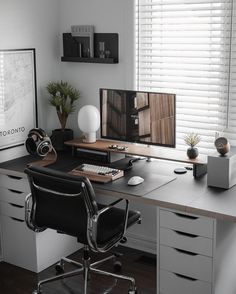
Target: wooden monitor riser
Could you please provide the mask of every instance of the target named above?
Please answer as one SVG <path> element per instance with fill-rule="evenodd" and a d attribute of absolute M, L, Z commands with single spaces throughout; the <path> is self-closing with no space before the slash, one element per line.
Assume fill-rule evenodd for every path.
<path fill-rule="evenodd" d="M 206 174 L 207 156 L 205 155 L 200 155 L 195 159 L 188 159 L 186 152 L 170 148 L 154 146 L 150 145 L 143 145 L 139 144 L 108 140 L 98 140 L 94 143 L 85 143 L 80 139 L 73 139 L 64 143 L 73 148 L 81 148 L 99 151 L 120 153 L 147 157 L 148 158 L 152 158 L 173 161 L 185 163 L 192 164 L 195 171 L 202 169 L 202 174 Z M 122 151 L 123 150 L 111 149 L 109 147 L 110 145 L 114 145 L 123 146 L 127 149 Z"/>

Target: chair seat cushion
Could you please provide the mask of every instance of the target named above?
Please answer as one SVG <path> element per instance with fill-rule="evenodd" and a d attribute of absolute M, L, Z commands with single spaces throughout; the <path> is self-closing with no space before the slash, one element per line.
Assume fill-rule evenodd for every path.
<path fill-rule="evenodd" d="M 114 238 L 117 234 L 122 233 L 123 225 L 124 223 L 125 211 L 126 210 L 113 207 L 112 208 L 105 212 L 100 218 L 98 224 L 97 241 L 99 245 L 105 244 Z M 139 221 L 141 217 L 140 212 L 136 211 L 130 210 L 128 214 L 127 227 L 127 228 L 131 226 Z M 98 203 L 98 208 L 99 210 L 107 206 L 99 204 Z"/>

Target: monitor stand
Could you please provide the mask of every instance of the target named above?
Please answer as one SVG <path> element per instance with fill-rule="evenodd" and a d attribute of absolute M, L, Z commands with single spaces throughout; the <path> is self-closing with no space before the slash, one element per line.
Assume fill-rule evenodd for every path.
<path fill-rule="evenodd" d="M 155 146 L 149 146 L 153 148 L 147 148 L 146 145 L 142 146 L 134 144 L 125 144 L 121 146 L 127 147 L 127 150 L 120 151 L 118 150 L 110 150 L 108 146 L 113 145 L 120 144 L 116 141 L 106 140 L 97 140 L 96 143 L 91 144 L 87 143 L 83 143 L 80 139 L 74 139 L 69 141 L 65 142 L 66 145 L 72 146 L 72 153 L 74 156 L 78 148 L 95 150 L 105 152 L 108 154 L 113 152 L 120 153 L 124 155 L 133 154 L 133 155 L 149 157 L 156 159 L 167 160 L 186 163 L 193 165 L 193 174 L 194 178 L 199 178 L 206 174 L 207 170 L 207 155 L 200 155 L 195 159 L 189 159 L 184 151 L 179 151 L 175 149 L 167 148 L 159 148 Z M 129 169 L 130 168 L 127 163 L 123 165 L 123 168 Z M 126 159 L 123 160 L 126 162 Z"/>

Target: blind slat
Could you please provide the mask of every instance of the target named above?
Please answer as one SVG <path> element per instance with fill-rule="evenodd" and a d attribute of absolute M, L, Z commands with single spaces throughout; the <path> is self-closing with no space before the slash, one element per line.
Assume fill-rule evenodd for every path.
<path fill-rule="evenodd" d="M 215 133 L 227 127 L 227 115 L 229 115 L 231 125 L 227 130 L 231 137 L 236 140 L 231 134 L 236 133 L 236 29 L 236 18 L 232 18 L 233 0 L 136 0 L 135 19 L 135 30 L 136 38 L 135 42 L 136 74 L 136 85 L 139 90 L 146 90 L 176 94 L 176 128 L 177 148 L 186 149 L 182 136 L 188 132 L 198 132 L 203 138 L 199 145 L 205 152 L 214 148 Z M 229 97 L 231 102 L 228 108 Z"/>

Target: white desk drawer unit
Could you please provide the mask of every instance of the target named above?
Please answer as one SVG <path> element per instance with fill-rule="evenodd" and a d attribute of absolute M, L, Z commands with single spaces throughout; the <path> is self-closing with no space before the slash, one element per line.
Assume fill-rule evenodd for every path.
<path fill-rule="evenodd" d="M 163 269 L 184 275 L 197 279 L 204 281 L 211 282 L 212 280 L 212 258 L 201 255 L 196 254 L 178 249 L 160 245 L 160 268 Z"/>
<path fill-rule="evenodd" d="M 203 217 L 199 217 L 187 214 L 164 210 L 160 210 L 160 227 L 163 227 L 172 229 L 200 236 L 211 238 L 213 238 L 213 219 Z"/>
<path fill-rule="evenodd" d="M 25 198 L 30 192 L 30 190 L 27 178 L 25 178 L 23 173 L 21 177 L 18 172 L 15 176 L 10 170 L 9 174 L 0 174 L 0 221 L 2 234 L 2 256 L 4 261 L 35 272 L 39 272 L 59 260 L 61 256 L 66 256 L 74 252 L 79 248 L 76 239 L 66 235 L 60 234 L 52 230 L 47 230 L 41 233 L 35 233 L 26 227 L 25 218 L 25 210 L 24 206 Z"/>
<path fill-rule="evenodd" d="M 30 192 L 30 188 L 29 187 L 27 178 L 22 177 L 17 175 L 17 176 L 9 174 L 0 174 L 0 187 L 4 187 L 8 189 L 12 189 L 18 191 L 26 192 Z"/>
<path fill-rule="evenodd" d="M 5 201 L 0 201 L 0 215 L 3 215 L 19 219 L 20 220 L 24 220 L 25 216 L 25 211 L 24 206 L 12 203 L 4 202 Z"/>
<path fill-rule="evenodd" d="M 213 270 L 213 252 L 214 220 L 209 218 L 196 216 L 168 210 L 160 209 L 159 228 L 159 260 L 160 272 L 159 276 L 160 286 L 160 293 L 167 294 L 212 294 Z"/>
<path fill-rule="evenodd" d="M 0 201 L 2 201 L 12 203 L 19 205 L 24 206 L 25 199 L 29 192 L 20 191 L 15 189 L 9 189 L 1 187 L 0 188 Z"/>
<path fill-rule="evenodd" d="M 160 244 L 176 248 L 181 249 L 195 253 L 205 255 L 211 257 L 212 257 L 213 253 L 213 239 L 207 238 L 192 234 L 187 233 L 180 231 L 164 228 L 160 227 Z"/>
<path fill-rule="evenodd" d="M 1 215 L 1 219 L 3 240 L 3 253 L 4 261 L 14 265 L 28 269 L 37 272 L 37 261 L 36 254 L 35 237 L 35 233 L 29 230 L 25 224 L 24 220 L 8 216 Z"/>
<path fill-rule="evenodd" d="M 171 272 L 166 271 L 164 270 L 160 270 L 160 289 L 161 293 L 166 294 L 207 294 L 211 293 L 211 284 L 206 282 L 195 279 L 190 278 L 182 275 Z"/>

